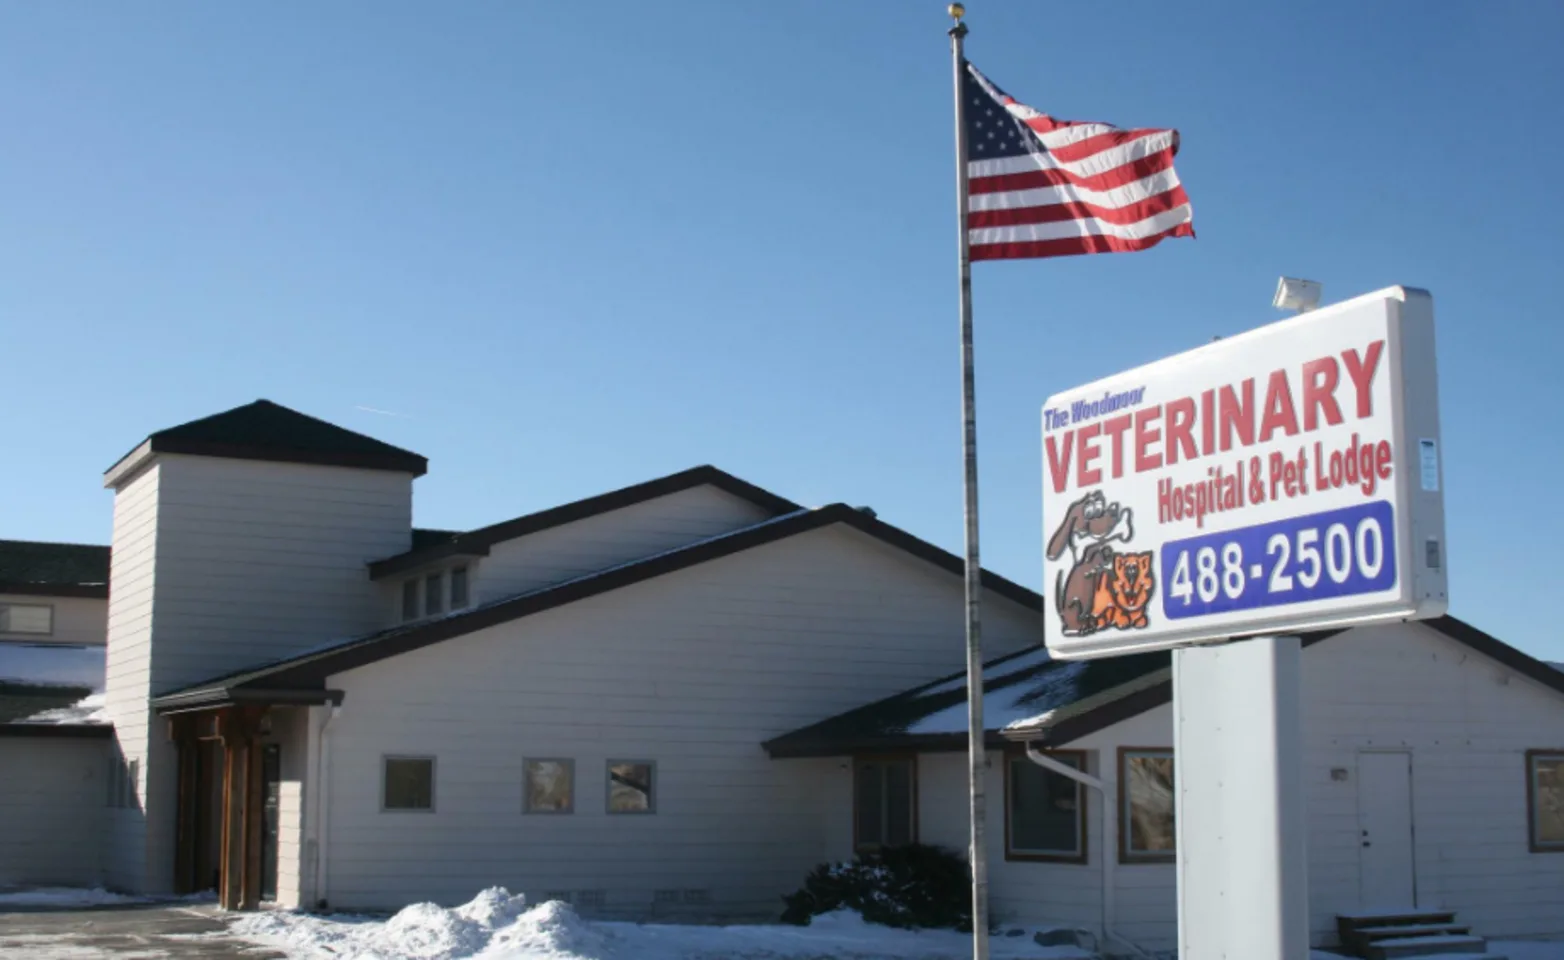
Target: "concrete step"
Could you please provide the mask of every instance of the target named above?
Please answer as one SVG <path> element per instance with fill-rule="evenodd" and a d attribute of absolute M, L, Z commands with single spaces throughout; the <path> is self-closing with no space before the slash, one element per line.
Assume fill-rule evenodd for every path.
<path fill-rule="evenodd" d="M 1402 937 L 1428 936 L 1441 934 L 1450 935 L 1470 935 L 1471 927 L 1453 923 L 1426 923 L 1424 924 L 1411 924 L 1357 927 L 1352 931 L 1354 935 L 1368 941 Z"/>
<path fill-rule="evenodd" d="M 1366 945 L 1361 955 L 1370 960 L 1404 960 L 1408 958 L 1455 954 L 1480 955 L 1486 952 L 1486 941 L 1483 937 L 1471 936 L 1431 935 L 1427 936 L 1405 937 L 1375 941 Z"/>
<path fill-rule="evenodd" d="M 1388 910 L 1343 914 L 1337 914 L 1338 927 L 1349 928 L 1357 928 L 1375 926 L 1435 924 L 1453 922 L 1455 918 L 1454 911 L 1424 911 L 1412 909 L 1404 910 Z"/>
<path fill-rule="evenodd" d="M 1451 911 L 1424 911 L 1408 908 L 1404 910 L 1385 909 L 1337 915 L 1338 938 L 1346 951 L 1359 956 L 1367 956 L 1361 951 L 1374 937 L 1359 934 L 1360 930 L 1371 929 L 1378 931 L 1393 927 L 1417 928 L 1422 932 L 1432 933 L 1421 928 L 1454 925 L 1456 915 Z"/>

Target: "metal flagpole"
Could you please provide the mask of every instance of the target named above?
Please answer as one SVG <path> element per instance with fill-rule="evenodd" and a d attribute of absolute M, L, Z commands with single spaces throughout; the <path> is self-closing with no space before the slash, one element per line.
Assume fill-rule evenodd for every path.
<path fill-rule="evenodd" d="M 966 9 L 959 3 L 952 3 L 947 10 L 956 23 L 949 31 L 952 53 L 955 117 L 962 380 L 965 523 L 965 592 L 968 706 L 970 837 L 969 859 L 972 877 L 973 960 L 985 960 L 989 957 L 985 779 L 986 773 L 980 621 L 981 580 L 980 575 L 973 339 L 968 225 L 968 146 L 964 116 L 963 75 L 965 68 L 962 43 L 968 29 L 962 21 Z"/>

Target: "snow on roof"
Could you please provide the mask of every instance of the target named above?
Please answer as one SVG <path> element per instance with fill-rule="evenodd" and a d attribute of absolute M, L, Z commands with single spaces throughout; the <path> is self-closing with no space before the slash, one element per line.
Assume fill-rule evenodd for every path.
<path fill-rule="evenodd" d="M 989 678 L 991 671 L 998 671 L 1010 666 L 1010 661 L 992 666 L 985 671 L 984 712 L 984 725 L 987 730 L 1001 729 L 1019 720 L 1035 715 L 1038 711 L 1037 703 L 1041 692 L 1037 683 L 1019 683 L 1001 686 L 1000 680 L 1021 671 L 1019 667 Z M 967 705 L 964 698 L 961 702 L 924 717 L 907 727 L 905 732 L 911 734 L 958 733 L 968 730 Z M 1041 677 L 1043 690 L 1073 684 L 1082 675 L 1085 661 L 1059 662 Z M 1048 661 L 1045 650 L 1018 658 L 1033 661 L 1027 665 L 1032 668 Z M 955 690 L 966 691 L 963 679 L 955 682 Z M 990 690 L 989 683 L 996 685 Z"/>
<path fill-rule="evenodd" d="M 81 646 L 56 644 L 0 643 L 0 682 L 47 687 L 86 688 L 94 693 L 104 689 L 106 647 L 100 646 Z"/>
<path fill-rule="evenodd" d="M 987 688 L 1024 670 L 1031 669 L 1049 661 L 1049 656 L 1045 647 L 1039 647 L 1020 654 L 986 664 L 984 670 L 984 683 Z M 967 676 L 963 673 L 935 685 L 921 690 L 921 695 L 928 696 L 958 691 L 965 691 Z"/>
<path fill-rule="evenodd" d="M 47 709 L 12 722 L 12 723 L 54 725 L 103 725 L 109 723 L 104 693 L 95 693 L 67 706 Z"/>
<path fill-rule="evenodd" d="M 1070 711 L 1073 706 L 1110 699 L 1128 686 L 1157 677 L 1171 659 L 1163 652 L 1081 661 L 1051 661 L 1042 646 L 986 664 L 984 675 L 984 726 L 991 734 L 1052 711 Z M 959 674 L 809 725 L 765 742 L 772 756 L 832 756 L 864 750 L 927 745 L 931 737 L 945 745 L 967 731 L 966 676 Z"/>

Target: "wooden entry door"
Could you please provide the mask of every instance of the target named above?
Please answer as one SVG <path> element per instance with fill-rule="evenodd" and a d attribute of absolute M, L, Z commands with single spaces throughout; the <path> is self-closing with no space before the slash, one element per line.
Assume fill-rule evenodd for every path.
<path fill-rule="evenodd" d="M 1363 752 L 1358 755 L 1358 802 L 1360 833 L 1360 906 L 1366 910 L 1409 910 L 1416 907 L 1411 768 L 1411 754 L 1404 752 Z"/>

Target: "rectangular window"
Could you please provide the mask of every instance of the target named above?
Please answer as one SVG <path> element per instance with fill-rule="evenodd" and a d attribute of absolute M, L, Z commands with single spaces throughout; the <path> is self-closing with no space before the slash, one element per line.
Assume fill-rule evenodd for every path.
<path fill-rule="evenodd" d="M 444 609 L 443 578 L 441 574 L 437 573 L 428 576 L 425 580 L 425 596 L 424 615 L 428 616 L 442 613 Z"/>
<path fill-rule="evenodd" d="M 48 635 L 52 633 L 52 605 L 43 604 L 0 603 L 0 633 L 39 635 Z"/>
<path fill-rule="evenodd" d="M 419 612 L 419 582 L 415 579 L 404 581 L 402 586 L 401 609 L 401 616 L 403 621 L 410 621 L 418 618 Z"/>
<path fill-rule="evenodd" d="M 117 754 L 110 758 L 107 781 L 107 807 L 119 809 L 133 809 L 137 807 L 137 790 L 139 775 L 139 760 L 126 760 Z"/>
<path fill-rule="evenodd" d="M 859 758 L 855 760 L 855 788 L 854 792 L 855 848 L 860 851 L 872 851 L 916 842 L 916 782 L 915 759 L 910 758 Z"/>
<path fill-rule="evenodd" d="M 466 608 L 469 602 L 468 575 L 468 569 L 465 565 L 451 569 L 450 598 L 450 604 L 453 611 Z"/>
<path fill-rule="evenodd" d="M 573 797 L 574 765 L 571 759 L 530 759 L 524 761 L 524 813 L 571 813 L 573 809 Z"/>
<path fill-rule="evenodd" d="M 431 757 L 385 757 L 384 762 L 382 810 L 387 811 L 434 811 L 434 776 L 435 760 Z"/>
<path fill-rule="evenodd" d="M 1124 863 L 1170 861 L 1175 857 L 1174 755 L 1170 749 L 1119 748 L 1119 781 L 1121 802 L 1120 859 Z"/>
<path fill-rule="evenodd" d="M 1081 784 L 1035 763 L 1024 755 L 1007 757 L 1006 796 L 1006 856 L 1012 860 L 1040 860 L 1085 863 L 1087 859 L 1085 843 L 1086 832 L 1084 790 Z M 1084 770 L 1085 754 L 1077 751 L 1050 751 L 1047 756 L 1077 770 Z"/>
<path fill-rule="evenodd" d="M 1564 750 L 1554 751 L 1531 750 L 1526 753 L 1528 779 L 1527 786 L 1530 817 L 1530 847 L 1533 852 L 1564 852 Z"/>
<path fill-rule="evenodd" d="M 654 809 L 654 764 L 650 761 L 612 761 L 608 761 L 608 810 L 609 814 L 628 813 L 651 813 Z"/>

